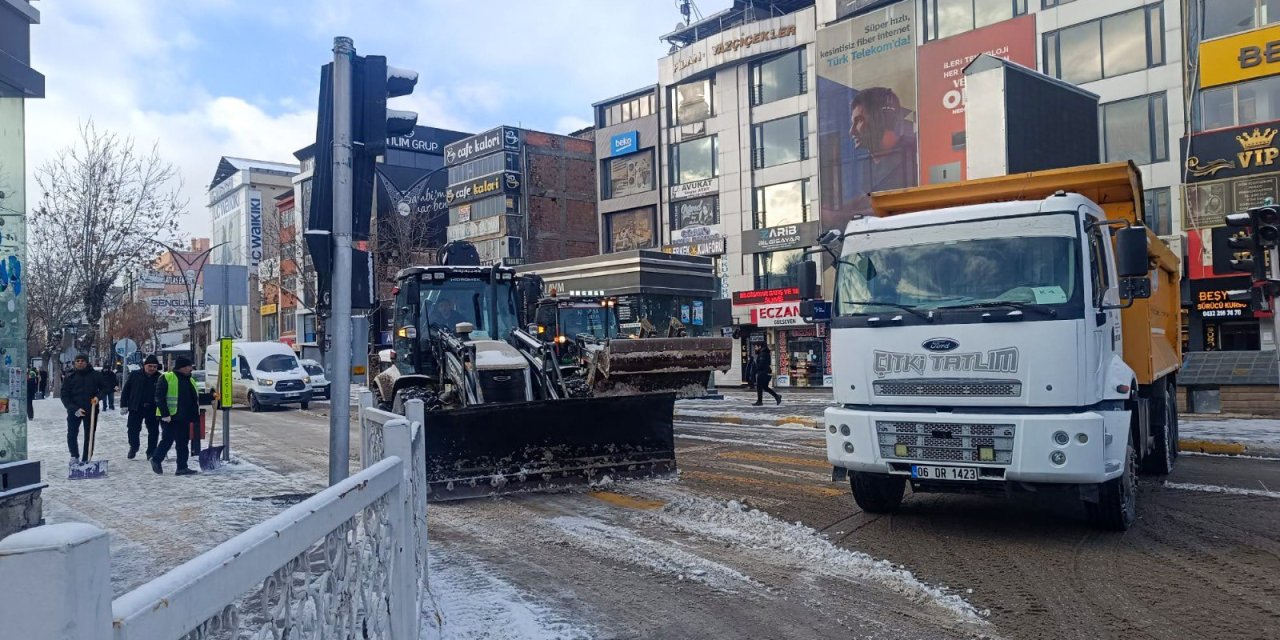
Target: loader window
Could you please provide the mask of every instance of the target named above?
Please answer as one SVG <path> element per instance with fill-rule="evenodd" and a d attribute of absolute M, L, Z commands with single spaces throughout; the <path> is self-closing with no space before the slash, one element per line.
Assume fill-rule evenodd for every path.
<path fill-rule="evenodd" d="M 421 302 L 422 316 L 428 325 L 453 330 L 457 322 L 470 322 L 475 329 L 471 339 L 503 339 L 517 326 L 516 303 L 513 286 L 508 282 L 493 284 L 480 280 L 468 280 L 454 279 L 422 284 Z"/>
<path fill-rule="evenodd" d="M 588 307 L 572 307 L 562 308 L 560 312 L 560 330 L 562 335 L 572 338 L 585 334 L 601 339 L 611 338 L 617 331 L 609 326 L 613 316 L 606 307 L 595 306 Z"/>

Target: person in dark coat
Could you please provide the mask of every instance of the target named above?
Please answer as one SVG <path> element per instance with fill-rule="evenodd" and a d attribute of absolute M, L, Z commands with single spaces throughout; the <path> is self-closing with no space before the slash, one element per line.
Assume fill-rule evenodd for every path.
<path fill-rule="evenodd" d="M 754 345 L 754 354 L 750 368 L 752 381 L 757 391 L 757 400 L 752 406 L 761 406 L 764 392 L 768 392 L 775 400 L 776 404 L 781 405 L 781 396 L 769 386 L 772 377 L 771 360 L 771 352 L 766 343 L 761 342 Z"/>
<path fill-rule="evenodd" d="M 140 447 L 140 433 L 144 422 L 147 430 L 147 446 L 145 452 L 147 460 L 151 458 L 156 448 L 159 435 L 159 419 L 156 400 L 156 387 L 160 378 L 158 358 L 150 354 L 145 360 L 141 369 L 130 373 L 123 386 L 120 401 L 122 410 L 127 416 L 127 431 L 129 446 L 128 459 L 134 459 Z"/>
<path fill-rule="evenodd" d="M 34 401 L 39 389 L 39 378 L 38 374 L 34 368 L 28 370 L 26 389 L 26 401 L 28 420 L 34 419 Z"/>
<path fill-rule="evenodd" d="M 43 367 L 38 370 L 39 384 L 39 395 L 41 399 L 48 397 L 48 369 Z"/>
<path fill-rule="evenodd" d="M 199 422 L 199 393 L 192 376 L 193 364 L 189 358 L 180 356 L 176 359 L 173 369 L 160 376 L 155 386 L 154 395 L 163 435 L 151 459 L 152 470 L 158 474 L 163 474 L 162 464 L 171 446 L 175 446 L 177 453 L 177 468 L 175 475 L 191 475 L 198 472 L 188 467 L 189 445 L 192 435 Z"/>
<path fill-rule="evenodd" d="M 100 400 L 108 410 L 114 410 L 114 403 L 115 393 L 118 389 L 119 385 L 118 379 L 109 361 L 103 365 L 103 367 L 100 372 L 102 393 Z"/>
<path fill-rule="evenodd" d="M 67 443 L 72 462 L 88 460 L 90 412 L 97 412 L 99 407 L 92 401 L 102 394 L 102 375 L 93 369 L 86 355 L 77 355 L 73 362 L 73 369 L 62 382 L 61 399 L 67 410 Z M 78 433 L 81 428 L 85 434 L 83 453 L 78 442 Z"/>

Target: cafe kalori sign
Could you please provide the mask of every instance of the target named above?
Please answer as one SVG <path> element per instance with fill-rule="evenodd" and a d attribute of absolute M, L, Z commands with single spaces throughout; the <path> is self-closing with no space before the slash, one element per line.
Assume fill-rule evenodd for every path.
<path fill-rule="evenodd" d="M 520 175 L 513 172 L 504 172 L 478 179 L 459 185 L 452 186 L 446 189 L 445 198 L 450 205 L 454 205 L 483 198 L 501 193 L 517 191 L 520 186 Z"/>

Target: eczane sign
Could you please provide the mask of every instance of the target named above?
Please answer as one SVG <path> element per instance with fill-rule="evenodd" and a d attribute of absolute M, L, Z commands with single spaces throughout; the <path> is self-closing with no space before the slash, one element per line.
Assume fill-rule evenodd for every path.
<path fill-rule="evenodd" d="M 800 314 L 799 307 L 799 302 L 785 302 L 787 303 L 754 306 L 750 310 L 751 323 L 761 327 L 798 326 L 806 324 Z"/>

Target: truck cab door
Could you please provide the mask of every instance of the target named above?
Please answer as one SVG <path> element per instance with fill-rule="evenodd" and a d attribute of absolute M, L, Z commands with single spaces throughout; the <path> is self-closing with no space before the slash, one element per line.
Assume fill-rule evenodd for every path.
<path fill-rule="evenodd" d="M 1098 223 L 1102 220 L 1089 215 L 1088 220 L 1096 224 L 1089 225 L 1087 236 L 1089 268 L 1092 289 L 1091 308 L 1086 315 L 1086 324 L 1090 347 L 1090 360 L 1096 359 L 1085 370 L 1094 372 L 1091 386 L 1096 387 L 1107 379 L 1107 373 L 1113 358 L 1122 354 L 1119 297 L 1110 228 Z"/>

